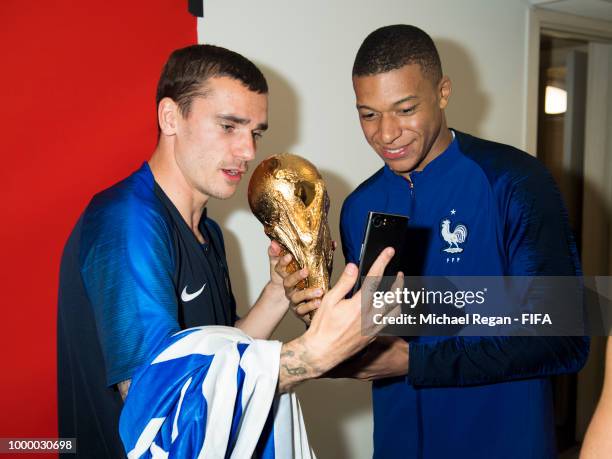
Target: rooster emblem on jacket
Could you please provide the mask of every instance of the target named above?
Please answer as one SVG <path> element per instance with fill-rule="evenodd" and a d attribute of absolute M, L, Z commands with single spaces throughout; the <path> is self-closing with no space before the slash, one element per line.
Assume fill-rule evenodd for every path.
<path fill-rule="evenodd" d="M 468 230 L 466 226 L 462 224 L 457 224 L 451 232 L 451 222 L 448 218 L 441 221 L 441 235 L 444 241 L 450 245 L 442 251 L 449 253 L 460 253 L 464 250 L 458 245 L 463 243 L 466 241 L 468 234 Z"/>

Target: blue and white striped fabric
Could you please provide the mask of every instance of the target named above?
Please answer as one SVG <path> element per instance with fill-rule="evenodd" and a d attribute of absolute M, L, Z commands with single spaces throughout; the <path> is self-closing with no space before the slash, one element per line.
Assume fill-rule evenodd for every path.
<path fill-rule="evenodd" d="M 294 393 L 278 395 L 276 390 L 279 368 L 281 343 L 276 341 L 254 340 L 235 328 L 218 326 L 208 326 L 188 329 L 175 334 L 158 348 L 150 365 L 143 367 L 133 379 L 120 419 L 120 434 L 129 459 L 144 458 L 279 458 L 311 459 L 315 457 L 309 445 L 299 404 Z"/>

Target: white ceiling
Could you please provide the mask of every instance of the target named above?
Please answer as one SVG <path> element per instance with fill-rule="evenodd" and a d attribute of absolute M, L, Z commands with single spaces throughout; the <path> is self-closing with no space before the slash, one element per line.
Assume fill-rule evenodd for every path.
<path fill-rule="evenodd" d="M 612 21 L 612 0 L 530 0 L 530 3 L 540 8 L 570 14 L 601 20 Z"/>

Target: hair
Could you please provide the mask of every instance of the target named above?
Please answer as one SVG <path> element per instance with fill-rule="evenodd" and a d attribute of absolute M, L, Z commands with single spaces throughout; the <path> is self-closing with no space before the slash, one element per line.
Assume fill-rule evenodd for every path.
<path fill-rule="evenodd" d="M 356 55 L 352 72 L 352 76 L 367 76 L 383 73 L 403 67 L 410 64 L 419 64 L 424 75 L 429 77 L 431 81 L 437 84 L 442 77 L 442 68 L 440 58 L 434 42 L 427 33 L 415 26 L 399 24 L 382 27 L 369 34 L 362 43 Z"/>
<path fill-rule="evenodd" d="M 181 115 L 185 117 L 189 115 L 193 97 L 207 95 L 203 85 L 211 78 L 225 76 L 239 81 L 251 91 L 261 94 L 268 94 L 268 88 L 266 79 L 256 65 L 240 54 L 222 47 L 210 45 L 193 45 L 173 51 L 164 66 L 158 83 L 156 97 L 156 107 L 163 98 L 168 97 L 177 103 Z"/>

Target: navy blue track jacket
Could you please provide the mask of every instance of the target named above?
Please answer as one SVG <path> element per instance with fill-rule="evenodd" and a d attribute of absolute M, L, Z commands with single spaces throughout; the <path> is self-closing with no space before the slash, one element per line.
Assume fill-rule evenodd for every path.
<path fill-rule="evenodd" d="M 455 138 L 446 150 L 422 170 L 410 173 L 411 183 L 385 166 L 360 185 L 344 202 L 341 215 L 341 231 L 343 251 L 347 262 L 358 262 L 368 210 L 409 215 L 410 275 L 427 276 L 572 276 L 581 275 L 576 249 L 560 194 L 550 174 L 538 160 L 512 147 L 483 140 L 455 131 Z M 374 458 L 402 458 L 539 459 L 556 457 L 550 375 L 578 371 L 585 363 L 588 353 L 588 339 L 580 337 L 422 337 L 411 339 L 409 346 L 409 372 L 406 377 L 381 380 L 373 383 L 374 427 Z M 465 228 L 460 252 L 448 254 L 442 233 L 444 220 L 449 220 L 451 229 L 460 224 Z"/>

